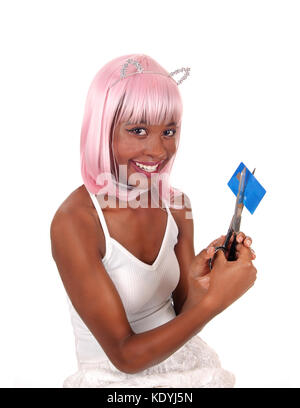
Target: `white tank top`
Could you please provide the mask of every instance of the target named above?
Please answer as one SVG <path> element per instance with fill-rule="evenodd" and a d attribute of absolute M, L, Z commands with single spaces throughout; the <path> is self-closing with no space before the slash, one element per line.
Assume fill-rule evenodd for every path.
<path fill-rule="evenodd" d="M 89 193 L 97 212 L 105 236 L 106 252 L 102 262 L 106 270 L 113 282 L 121 298 L 130 326 L 135 333 L 140 333 L 157 327 L 171 320 L 176 316 L 173 306 L 171 296 L 179 281 L 180 269 L 174 249 L 177 242 L 178 228 L 170 210 L 164 201 L 168 216 L 165 233 L 160 250 L 156 259 L 152 265 L 142 262 L 117 241 L 110 236 L 101 207 L 95 195 Z M 76 356 L 79 368 L 90 363 L 103 361 L 108 359 L 100 345 L 78 314 L 67 295 L 75 339 Z"/>

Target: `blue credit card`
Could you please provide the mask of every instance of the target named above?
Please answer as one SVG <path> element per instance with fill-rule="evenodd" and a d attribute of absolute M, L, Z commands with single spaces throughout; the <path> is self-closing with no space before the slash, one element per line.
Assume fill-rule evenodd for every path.
<path fill-rule="evenodd" d="M 264 196 L 266 191 L 262 185 L 258 181 L 255 177 L 244 164 L 242 161 L 231 178 L 228 183 L 228 185 L 236 197 L 238 193 L 239 183 L 239 177 L 245 166 L 246 168 L 245 182 L 244 201 L 244 206 L 248 209 L 251 214 L 253 214 L 259 204 Z"/>

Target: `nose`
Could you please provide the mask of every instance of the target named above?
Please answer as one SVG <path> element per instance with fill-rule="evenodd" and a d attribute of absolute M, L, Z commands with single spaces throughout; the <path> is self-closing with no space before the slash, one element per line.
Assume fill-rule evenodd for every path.
<path fill-rule="evenodd" d="M 146 147 L 144 153 L 146 155 L 150 158 L 151 158 L 151 161 L 159 161 L 164 160 L 168 157 L 168 153 L 166 149 L 160 136 L 155 137 L 155 136 L 151 137 L 150 137 L 146 145 Z"/>

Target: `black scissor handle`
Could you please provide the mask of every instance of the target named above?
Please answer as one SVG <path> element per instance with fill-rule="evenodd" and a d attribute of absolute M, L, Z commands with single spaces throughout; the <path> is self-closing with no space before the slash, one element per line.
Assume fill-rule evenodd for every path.
<path fill-rule="evenodd" d="M 212 270 L 213 264 L 213 262 L 215 258 L 216 253 L 220 250 L 222 250 L 225 256 L 226 252 L 226 247 L 224 246 L 217 246 L 216 248 L 215 246 L 215 251 L 213 257 L 209 259 L 209 264 L 210 270 Z"/>
<path fill-rule="evenodd" d="M 237 246 L 236 234 L 237 233 L 233 232 L 233 241 L 230 247 L 229 253 L 227 259 L 229 261 L 234 261 L 237 259 L 236 252 L 236 244 Z M 221 249 L 226 257 L 227 246 L 229 246 L 224 244 L 223 246 L 217 246 L 215 249 L 215 251 L 213 257 L 209 259 L 209 264 L 210 270 L 212 270 L 213 264 L 213 262 L 215 258 L 216 253 Z M 230 240 L 228 240 L 227 245 L 229 241 Z"/>
<path fill-rule="evenodd" d="M 236 233 L 234 232 L 233 234 L 234 236 L 232 244 L 231 244 L 227 260 L 230 261 L 235 261 L 237 259 L 236 252 L 236 248 L 237 242 L 236 237 Z"/>

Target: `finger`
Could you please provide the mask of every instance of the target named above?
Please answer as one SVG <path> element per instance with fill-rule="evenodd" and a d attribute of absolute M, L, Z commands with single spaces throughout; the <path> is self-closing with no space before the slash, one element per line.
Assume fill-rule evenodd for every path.
<path fill-rule="evenodd" d="M 200 263 L 201 264 L 205 263 L 208 258 L 208 256 L 207 249 L 203 249 L 201 252 L 196 255 L 196 257 L 195 257 L 198 264 Z"/>
<path fill-rule="evenodd" d="M 206 251 L 206 255 L 207 259 L 212 258 L 214 254 L 215 249 L 214 246 L 211 246 L 207 248 Z"/>
<path fill-rule="evenodd" d="M 214 265 L 217 264 L 224 264 L 228 261 L 227 260 L 224 253 L 222 249 L 219 249 L 219 251 L 218 249 L 216 253 L 215 251 L 214 260 Z"/>
<path fill-rule="evenodd" d="M 251 248 L 249 248 L 242 244 L 237 244 L 236 248 L 237 260 L 241 260 L 243 261 L 247 260 L 248 261 L 252 261 L 253 257 L 253 253 L 251 250 Z"/>
<path fill-rule="evenodd" d="M 225 235 L 221 235 L 221 236 L 210 243 L 207 247 L 207 250 L 210 246 L 211 247 L 219 246 L 223 244 L 225 240 Z"/>
<path fill-rule="evenodd" d="M 214 252 L 214 246 L 203 249 L 200 253 L 199 252 L 196 256 L 197 263 L 201 265 L 205 264 L 208 260 L 209 259 L 213 256 Z"/>
<path fill-rule="evenodd" d="M 255 251 L 251 248 L 250 249 L 252 254 L 252 258 L 255 259 L 256 257 L 256 255 Z"/>
<path fill-rule="evenodd" d="M 248 236 L 246 236 L 243 242 L 243 244 L 247 246 L 248 247 L 250 247 L 252 243 L 252 238 Z"/>
<path fill-rule="evenodd" d="M 242 243 L 246 237 L 246 236 L 243 232 L 239 232 L 237 235 L 236 239 L 238 243 Z"/>
<path fill-rule="evenodd" d="M 211 242 L 211 243 L 206 249 L 206 255 L 207 259 L 213 258 L 215 251 L 215 249 L 216 247 L 224 245 L 226 236 L 224 235 L 221 236 L 215 240 Z"/>
<path fill-rule="evenodd" d="M 247 236 L 242 232 L 240 232 L 238 233 L 236 238 L 238 243 L 242 243 L 243 242 L 246 246 L 250 247 L 252 243 L 252 238 L 248 236 Z"/>

